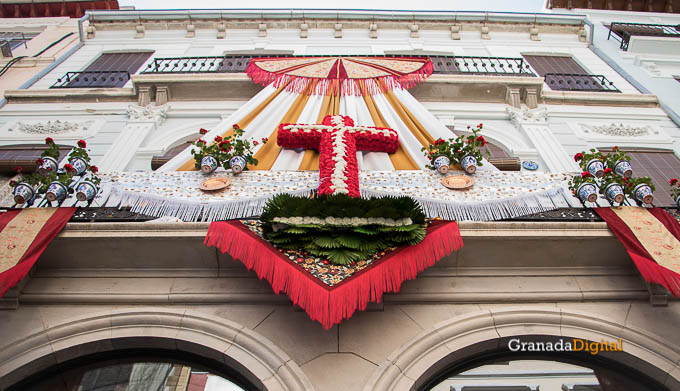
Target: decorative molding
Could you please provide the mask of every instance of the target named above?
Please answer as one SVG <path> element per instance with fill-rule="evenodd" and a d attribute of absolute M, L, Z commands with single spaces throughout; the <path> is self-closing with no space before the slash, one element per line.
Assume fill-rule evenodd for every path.
<path fill-rule="evenodd" d="M 95 122 L 94 120 L 75 121 L 65 121 L 59 120 L 51 121 L 19 121 L 15 123 L 7 128 L 7 132 L 15 132 L 33 135 L 54 135 L 58 134 L 79 132 L 82 133 L 87 133 L 89 129 L 93 126 Z"/>
<path fill-rule="evenodd" d="M 127 111 L 130 121 L 128 122 L 152 122 L 158 125 L 162 124 L 166 117 L 168 111 L 171 107 L 169 105 L 155 106 L 150 104 L 146 106 L 129 105 Z"/>
<path fill-rule="evenodd" d="M 612 123 L 608 125 L 592 125 L 580 123 L 578 124 L 582 127 L 585 134 L 591 132 L 608 136 L 625 137 L 639 137 L 651 134 L 659 134 L 658 130 L 654 130 L 651 126 L 641 126 L 625 125 L 622 123 Z"/>
<path fill-rule="evenodd" d="M 632 143 L 630 145 L 641 145 L 668 144 L 673 142 L 672 138 L 659 126 L 651 122 L 643 123 L 639 121 L 629 123 L 598 120 L 589 120 L 586 122 L 582 119 L 579 121 L 569 121 L 567 123 L 577 137 L 585 141 L 602 143 L 607 145 Z"/>
<path fill-rule="evenodd" d="M 518 128 L 522 125 L 526 124 L 533 125 L 546 125 L 548 117 L 548 110 L 544 107 L 533 109 L 523 108 L 519 109 L 512 107 L 506 107 L 506 111 L 508 114 L 512 123 Z"/>

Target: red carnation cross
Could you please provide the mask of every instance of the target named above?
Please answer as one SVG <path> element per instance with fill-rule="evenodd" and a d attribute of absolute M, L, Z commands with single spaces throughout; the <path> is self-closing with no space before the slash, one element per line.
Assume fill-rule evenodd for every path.
<path fill-rule="evenodd" d="M 319 194 L 329 194 L 342 193 L 354 197 L 360 197 L 358 175 L 358 166 L 356 156 L 356 150 L 395 153 L 399 145 L 397 132 L 393 129 L 376 127 L 355 126 L 351 117 L 339 115 L 328 115 L 323 119 L 322 124 L 279 124 L 277 142 L 280 147 L 293 148 L 312 149 L 320 151 L 319 169 L 320 181 L 318 190 Z"/>

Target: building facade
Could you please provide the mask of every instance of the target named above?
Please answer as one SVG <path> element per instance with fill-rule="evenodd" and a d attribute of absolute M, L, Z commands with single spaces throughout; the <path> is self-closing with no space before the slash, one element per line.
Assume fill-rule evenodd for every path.
<path fill-rule="evenodd" d="M 29 275 L 0 300 L 0 374 L 1 389 L 71 390 L 104 388 L 183 390 L 254 389 L 281 390 L 680 390 L 680 339 L 675 331 L 680 307 L 662 287 L 646 283 L 606 224 L 574 198 L 557 211 L 496 221 L 460 221 L 464 247 L 366 309 L 327 331 L 229 256 L 203 244 L 208 222 L 177 222 L 175 215 L 159 219 L 114 209 L 104 193 L 88 208 L 82 208 L 45 252 Z M 88 11 L 81 30 L 82 45 L 30 84 L 4 90 L 7 103 L 0 110 L 0 146 L 41 144 L 46 136 L 71 147 L 80 139 L 87 141 L 93 161 L 105 173 L 172 172 L 201 127 L 210 131 L 230 129 L 237 111 L 264 90 L 244 74 L 251 59 L 278 56 L 414 56 L 431 58 L 434 74 L 408 92 L 453 135 L 467 132 L 468 127 L 483 122 L 482 134 L 491 144 L 489 161 L 502 170 L 559 174 L 581 171 L 572 156 L 587 149 L 611 150 L 615 145 L 630 151 L 636 169 L 656 181 L 658 206 L 671 206 L 666 179 L 680 171 L 680 132 L 671 112 L 677 100 L 668 89 L 639 89 L 640 78 L 626 78 L 594 51 L 605 33 L 586 18 L 576 14 L 535 14 L 406 12 L 242 11 Z M 546 350 L 545 346 L 578 340 L 620 344 L 623 351 Z M 261 125 L 272 131 L 289 108 L 273 106 Z M 511 350 L 510 341 L 543 344 L 538 348 Z M 391 128 L 404 127 L 396 115 L 384 119 Z M 619 67 L 639 65 L 623 55 Z M 30 170 L 30 152 L 20 151 Z M 71 200 L 62 206 L 87 206 Z"/>

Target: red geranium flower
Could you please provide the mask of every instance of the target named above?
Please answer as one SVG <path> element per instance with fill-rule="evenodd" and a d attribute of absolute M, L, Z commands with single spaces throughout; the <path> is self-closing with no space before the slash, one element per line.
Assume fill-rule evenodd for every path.
<path fill-rule="evenodd" d="M 85 148 L 86 146 L 86 142 L 82 139 L 77 142 L 77 143 L 80 148 Z"/>
<path fill-rule="evenodd" d="M 263 137 L 261 141 L 263 142 L 261 143 L 266 143 L 270 140 L 266 137 Z"/>
<path fill-rule="evenodd" d="M 617 146 L 615 146 L 611 149 L 615 152 L 619 151 L 619 147 Z"/>
<path fill-rule="evenodd" d="M 583 159 L 583 154 L 579 152 L 580 153 L 575 154 L 574 156 L 574 160 L 577 162 Z"/>
<path fill-rule="evenodd" d="M 582 178 L 589 177 L 593 176 L 588 172 L 582 172 L 581 174 Z"/>
<path fill-rule="evenodd" d="M 220 142 L 224 139 L 222 137 L 218 135 L 219 136 L 215 136 L 214 141 L 219 143 Z"/>
<path fill-rule="evenodd" d="M 197 145 L 205 144 L 206 142 L 203 140 L 202 139 L 198 139 L 196 142 Z"/>
<path fill-rule="evenodd" d="M 677 178 L 671 178 L 669 182 L 671 186 L 672 186 L 679 182 Z"/>
<path fill-rule="evenodd" d="M 44 162 L 45 161 L 41 158 L 40 158 L 36 160 L 36 164 L 39 166 L 43 164 Z"/>
<path fill-rule="evenodd" d="M 73 166 L 70 164 L 66 164 L 65 163 L 64 168 L 67 172 L 71 172 L 73 170 Z"/>
<path fill-rule="evenodd" d="M 204 128 L 200 128 L 199 133 L 202 135 L 204 135 L 208 133 L 208 130 Z"/>
<path fill-rule="evenodd" d="M 232 128 L 239 129 L 240 129 L 239 125 L 238 124 L 234 124 L 233 123 Z"/>
<path fill-rule="evenodd" d="M 476 126 L 481 129 L 482 127 L 483 129 L 483 123 L 480 123 Z"/>
<path fill-rule="evenodd" d="M 10 180 L 9 185 L 10 186 L 12 187 L 16 186 L 17 182 L 15 180 Z"/>
<path fill-rule="evenodd" d="M 54 144 L 54 140 L 50 137 L 48 137 L 45 139 L 45 143 L 49 145 L 52 144 Z"/>
<path fill-rule="evenodd" d="M 97 173 L 98 171 L 98 167 L 94 165 L 93 165 L 89 167 L 89 170 L 94 173 Z"/>
<path fill-rule="evenodd" d="M 606 168 L 605 170 L 604 168 L 604 175 L 607 175 L 613 172 L 614 171 L 610 168 Z"/>
<path fill-rule="evenodd" d="M 479 136 L 474 140 L 477 141 L 481 142 L 481 143 L 483 147 L 486 143 L 486 141 L 483 136 Z"/>
<path fill-rule="evenodd" d="M 14 171 L 17 173 L 22 173 L 23 171 L 23 167 L 19 166 L 17 167 L 15 167 Z"/>
<path fill-rule="evenodd" d="M 260 143 L 256 140 L 254 140 L 253 143 L 253 145 L 257 145 Z"/>

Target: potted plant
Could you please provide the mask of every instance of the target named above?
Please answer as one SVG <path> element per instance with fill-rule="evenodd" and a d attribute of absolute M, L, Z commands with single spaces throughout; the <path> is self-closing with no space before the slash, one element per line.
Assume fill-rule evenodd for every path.
<path fill-rule="evenodd" d="M 597 199 L 597 188 L 595 178 L 590 172 L 585 171 L 578 175 L 574 176 L 569 182 L 569 187 L 573 194 L 574 194 L 583 202 L 595 202 Z"/>
<path fill-rule="evenodd" d="M 672 198 L 674 199 L 677 207 L 680 208 L 680 180 L 679 182 L 677 178 L 673 178 L 669 181 L 671 188 L 670 193 Z"/>
<path fill-rule="evenodd" d="M 588 171 L 595 177 L 599 178 L 603 176 L 604 172 L 604 162 L 605 158 L 602 153 L 591 148 L 589 152 L 580 152 L 574 155 L 574 159 L 580 166 L 583 171 Z"/>
<path fill-rule="evenodd" d="M 84 174 L 87 170 L 89 166 L 90 162 L 90 158 L 88 153 L 86 149 L 86 142 L 83 140 L 79 140 L 77 143 L 77 147 L 73 148 L 69 155 L 69 163 L 73 166 L 74 170 L 74 175 L 78 176 Z"/>
<path fill-rule="evenodd" d="M 16 167 L 15 172 L 20 175 L 16 179 L 10 180 L 9 184 L 13 189 L 14 200 L 16 204 L 23 204 L 31 200 L 35 196 L 36 188 L 39 184 L 39 179 L 33 174 L 28 175 L 23 173 L 23 167 Z"/>
<path fill-rule="evenodd" d="M 86 179 L 79 183 L 76 189 L 76 198 L 80 201 L 91 201 L 95 197 L 99 190 L 99 186 L 102 180 L 95 174 L 98 172 L 98 167 L 93 165 L 88 168 L 91 173 Z"/>
<path fill-rule="evenodd" d="M 626 180 L 626 190 L 629 196 L 639 202 L 639 203 L 650 204 L 654 201 L 653 191 L 656 189 L 654 185 L 649 177 L 640 177 L 638 178 L 631 178 Z"/>
<path fill-rule="evenodd" d="M 59 148 L 51 137 L 47 137 L 44 142 L 49 146 L 46 150 L 41 153 L 41 158 L 36 161 L 37 165 L 37 173 L 43 176 L 47 176 L 51 172 L 56 172 L 58 168 Z"/>
<path fill-rule="evenodd" d="M 421 148 L 432 164 L 425 166 L 430 169 L 435 169 L 441 174 L 446 174 L 451 164 L 459 164 L 464 171 L 469 174 L 474 174 L 478 166 L 482 166 L 482 154 L 480 149 L 487 143 L 484 137 L 478 134 L 484 125 L 480 123 L 476 128 L 467 127 L 473 133 L 470 135 L 460 135 L 454 139 L 445 140 L 441 138 L 437 139 L 430 146 Z"/>
<path fill-rule="evenodd" d="M 45 193 L 45 197 L 50 203 L 55 201 L 60 202 L 64 200 L 68 194 L 74 191 L 69 187 L 72 181 L 72 178 L 74 174 L 74 167 L 70 164 L 65 164 L 63 170 L 57 171 L 50 171 L 49 174 L 41 178 L 41 182 L 40 193 Z"/>
<path fill-rule="evenodd" d="M 199 139 L 192 144 L 199 149 L 192 149 L 191 152 L 196 163 L 196 169 L 200 169 L 203 173 L 208 174 L 214 172 L 220 165 L 227 169 L 231 169 L 233 174 L 236 175 L 243 171 L 248 169 L 248 165 L 257 165 L 258 161 L 254 157 L 253 148 L 261 143 L 256 140 L 250 141 L 242 138 L 244 131 L 237 124 L 233 124 L 233 133 L 224 137 L 218 135 L 214 138 L 213 143 L 209 144 L 204 140 Z M 204 135 L 209 132 L 205 129 L 201 129 L 199 134 Z M 264 144 L 268 142 L 268 138 L 262 138 L 261 142 Z"/>
<path fill-rule="evenodd" d="M 607 200 L 612 204 L 616 203 L 621 204 L 625 199 L 625 191 L 624 187 L 627 179 L 623 176 L 618 175 L 610 168 L 608 167 L 604 169 L 604 174 L 601 180 L 599 192 L 604 195 Z"/>
<path fill-rule="evenodd" d="M 630 178 L 632 175 L 632 167 L 630 163 L 631 157 L 627 156 L 626 152 L 620 150 L 618 146 L 614 146 L 611 152 L 605 155 L 605 165 L 613 170 L 617 174 L 623 177 Z"/>

